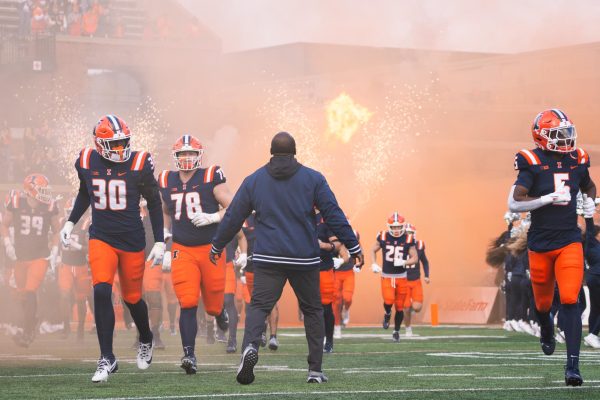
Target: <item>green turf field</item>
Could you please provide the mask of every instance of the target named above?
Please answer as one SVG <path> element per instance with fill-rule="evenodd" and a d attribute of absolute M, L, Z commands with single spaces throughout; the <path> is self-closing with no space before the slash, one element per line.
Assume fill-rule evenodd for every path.
<path fill-rule="evenodd" d="M 205 338 L 198 338 L 199 374 L 187 377 L 178 366 L 180 355 L 179 336 L 163 334 L 168 349 L 155 352 L 153 364 L 148 371 L 138 371 L 135 365 L 135 351 L 130 348 L 133 338 L 133 333 L 120 331 L 115 340 L 115 352 L 119 360 L 119 372 L 111 376 L 107 383 L 91 384 L 97 353 L 96 336 L 86 335 L 85 344 L 78 344 L 50 335 L 39 336 L 30 349 L 15 348 L 8 337 L 0 336 L 0 399 L 83 399 L 98 398 L 153 399 L 195 398 L 260 399 L 437 399 L 600 399 L 600 352 L 583 348 L 581 367 L 585 382 L 582 388 L 565 388 L 563 375 L 564 345 L 559 345 L 554 356 L 543 356 L 535 338 L 524 334 L 508 333 L 497 328 L 449 327 L 414 327 L 415 338 L 401 338 L 401 343 L 391 342 L 391 332 L 373 328 L 355 328 L 344 330 L 345 338 L 336 341 L 334 354 L 324 356 L 324 369 L 330 380 L 328 384 L 306 385 L 306 345 L 302 329 L 284 329 L 279 334 L 281 346 L 278 352 L 261 349 L 255 383 L 243 387 L 235 382 L 235 369 L 239 361 L 239 355 L 226 355 L 223 344 L 205 345 Z"/>

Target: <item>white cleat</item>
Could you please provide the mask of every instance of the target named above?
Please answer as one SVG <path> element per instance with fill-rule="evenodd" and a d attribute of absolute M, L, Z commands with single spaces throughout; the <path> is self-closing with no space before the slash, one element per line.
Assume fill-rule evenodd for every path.
<path fill-rule="evenodd" d="M 530 335 L 535 336 L 535 331 L 531 326 L 530 324 L 522 320 L 519 320 L 518 323 L 521 328 L 523 331 L 524 332 Z"/>
<path fill-rule="evenodd" d="M 511 332 L 513 331 L 512 325 L 511 325 L 510 321 L 507 320 L 503 325 L 502 329 L 506 331 Z"/>
<path fill-rule="evenodd" d="M 517 321 L 513 319 L 509 321 L 512 328 L 515 332 L 523 333 L 524 332 Z"/>
<path fill-rule="evenodd" d="M 405 337 L 411 337 L 413 336 L 412 327 L 406 327 L 405 330 Z"/>
<path fill-rule="evenodd" d="M 556 332 L 555 337 L 556 342 L 563 344 L 566 342 L 565 335 L 564 337 L 564 332 L 560 330 L 557 330 L 557 334 Z"/>
<path fill-rule="evenodd" d="M 97 369 L 92 378 L 92 383 L 106 382 L 110 374 L 117 372 L 118 366 L 116 359 L 111 363 L 107 358 L 101 357 L 97 363 Z"/>
<path fill-rule="evenodd" d="M 146 343 L 141 343 L 141 341 L 138 345 L 137 362 L 137 367 L 143 370 L 148 369 L 152 361 L 154 342 Z"/>
<path fill-rule="evenodd" d="M 538 324 L 532 321 L 531 324 L 531 326 L 535 333 L 535 336 L 539 338 L 541 337 L 541 329 Z"/>
<path fill-rule="evenodd" d="M 349 309 L 343 308 L 342 311 L 341 315 L 342 317 L 342 324 L 345 326 L 347 326 L 349 322 Z"/>
<path fill-rule="evenodd" d="M 600 349 L 600 337 L 591 333 L 586 336 L 583 338 L 585 346 L 589 346 L 595 349 Z"/>
<path fill-rule="evenodd" d="M 341 327 L 340 325 L 335 325 L 334 328 L 333 338 L 336 339 L 340 339 L 342 338 Z"/>

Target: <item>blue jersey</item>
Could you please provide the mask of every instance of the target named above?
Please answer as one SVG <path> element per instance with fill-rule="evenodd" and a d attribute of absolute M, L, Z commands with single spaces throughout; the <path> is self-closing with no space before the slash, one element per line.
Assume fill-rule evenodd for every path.
<path fill-rule="evenodd" d="M 415 244 L 418 256 L 418 262 L 413 265 L 406 265 L 407 275 L 407 280 L 411 281 L 420 280 L 420 267 L 422 264 L 424 274 L 426 278 L 429 278 L 429 263 L 425 251 L 425 243 L 421 240 L 417 240 Z"/>
<path fill-rule="evenodd" d="M 583 149 L 578 149 L 570 153 L 566 153 L 559 159 L 553 158 L 554 153 L 547 152 L 540 149 L 528 150 L 524 149 L 517 153 L 515 160 L 515 169 L 519 171 L 515 184 L 526 188 L 530 197 L 538 197 L 555 192 L 561 181 L 570 190 L 571 200 L 567 205 L 550 204 L 535 210 L 531 211 L 531 223 L 528 233 L 528 248 L 536 252 L 546 252 L 561 248 L 575 242 L 582 242 L 581 232 L 577 225 L 576 200 L 580 188 L 587 187 L 590 181 L 589 169 L 590 163 L 589 157 Z"/>
<path fill-rule="evenodd" d="M 160 199 L 156 180 L 154 176 L 154 163 L 150 154 L 145 151 L 133 151 L 128 161 L 121 163 L 117 163 L 105 160 L 96 150 L 88 149 L 83 149 L 75 164 L 80 181 L 80 189 L 72 212 L 68 219 L 76 224 L 90 204 L 92 211 L 92 221 L 89 231 L 89 239 L 98 239 L 118 249 L 125 251 L 135 252 L 144 250 L 146 244 L 145 233 L 140 214 L 140 199 L 142 195 L 147 201 L 148 209 L 152 219 L 153 232 L 155 241 L 163 241 L 163 225 Z"/>
<path fill-rule="evenodd" d="M 253 254 L 255 239 L 255 214 L 253 213 L 246 219 L 242 227 L 242 230 L 246 238 L 247 244 L 247 254 L 248 258 L 247 261 L 247 265 L 244 271 L 250 272 L 254 272 L 253 265 Z"/>
<path fill-rule="evenodd" d="M 336 271 L 345 271 L 352 270 L 355 264 L 354 265 L 354 261 L 351 257 L 350 260 L 347 262 L 341 265 Z M 354 229 L 354 233 L 357 238 L 357 239 L 360 243 L 360 233 L 355 230 Z"/>
<path fill-rule="evenodd" d="M 335 236 L 324 221 L 321 214 L 316 214 L 317 227 L 317 231 L 318 239 L 322 242 L 326 243 L 330 243 L 330 238 Z M 333 259 L 333 251 L 320 249 L 320 271 L 327 271 L 333 268 L 334 264 Z"/>
<path fill-rule="evenodd" d="M 214 213 L 219 211 L 220 206 L 213 192 L 215 186 L 227 182 L 223 172 L 217 165 L 211 167 L 197 169 L 186 183 L 182 182 L 178 171 L 163 171 L 159 176 L 159 184 L 162 198 L 171 218 L 172 226 L 173 242 L 186 246 L 196 246 L 209 244 L 217 230 L 219 224 L 212 224 L 200 227 L 193 226 L 190 218 L 196 213 Z"/>
<path fill-rule="evenodd" d="M 376 239 L 382 250 L 383 255 L 382 276 L 387 277 L 406 277 L 406 267 L 404 266 L 398 265 L 400 260 L 407 260 L 409 257 L 409 249 L 415 245 L 414 240 L 412 235 L 404 234 L 398 238 L 391 235 L 386 230 L 378 234 Z"/>

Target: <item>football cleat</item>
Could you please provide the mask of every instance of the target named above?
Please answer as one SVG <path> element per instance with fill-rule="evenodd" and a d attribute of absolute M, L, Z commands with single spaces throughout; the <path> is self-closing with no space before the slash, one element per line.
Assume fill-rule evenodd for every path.
<path fill-rule="evenodd" d="M 114 373 L 118 371 L 118 365 L 116 359 L 112 361 L 102 356 L 97 363 L 97 369 L 94 374 L 92 378 L 92 382 L 96 383 L 103 382 L 107 381 L 110 374 Z"/>
<path fill-rule="evenodd" d="M 138 368 L 143 370 L 148 369 L 152 361 L 153 353 L 153 349 L 154 343 L 152 342 L 148 343 L 144 343 L 140 342 L 138 347 L 137 360 L 137 364 Z"/>
<path fill-rule="evenodd" d="M 216 341 L 222 343 L 226 343 L 227 341 L 227 339 L 224 332 L 222 330 L 218 329 L 216 333 Z"/>
<path fill-rule="evenodd" d="M 568 386 L 581 386 L 583 383 L 583 379 L 580 373 L 578 368 L 566 368 L 565 371 L 565 384 Z"/>
<path fill-rule="evenodd" d="M 227 311 L 224 308 L 221 313 L 217 316 L 215 318 L 218 327 L 224 332 L 228 330 L 229 324 L 229 319 Z"/>
<path fill-rule="evenodd" d="M 326 341 L 323 348 L 323 353 L 329 354 L 333 353 L 333 342 Z"/>
<path fill-rule="evenodd" d="M 164 350 L 166 347 L 162 340 L 161 340 L 160 336 L 156 335 L 155 334 L 154 344 L 154 348 L 158 350 Z"/>
<path fill-rule="evenodd" d="M 334 339 L 340 339 L 342 338 L 341 327 L 340 325 L 335 325 L 334 327 L 334 331 L 333 335 Z"/>
<path fill-rule="evenodd" d="M 407 337 L 411 337 L 413 336 L 412 327 L 406 327 L 405 330 L 405 336 Z"/>
<path fill-rule="evenodd" d="M 261 334 L 261 338 L 260 345 L 261 347 L 265 347 L 267 345 L 267 341 L 266 332 L 264 332 Z"/>
<path fill-rule="evenodd" d="M 518 324 L 522 331 L 530 335 L 535 336 L 535 330 L 532 328 L 530 323 L 526 322 L 521 319 L 521 320 L 518 321 Z"/>
<path fill-rule="evenodd" d="M 394 342 L 396 342 L 396 343 L 400 341 L 399 331 L 394 331 L 392 337 Z"/>
<path fill-rule="evenodd" d="M 238 383 L 246 385 L 246 384 L 250 384 L 255 380 L 254 371 L 254 367 L 258 361 L 258 353 L 256 349 L 250 344 L 244 350 L 241 357 L 241 361 L 237 371 L 236 379 Z"/>
<path fill-rule="evenodd" d="M 390 324 L 391 313 L 389 314 L 385 313 L 384 315 L 383 324 L 382 323 L 383 329 L 388 329 Z"/>
<path fill-rule="evenodd" d="M 341 316 L 342 318 L 342 324 L 343 326 L 347 326 L 349 322 L 350 315 L 349 313 L 349 309 L 345 308 L 342 308 Z"/>
<path fill-rule="evenodd" d="M 269 338 L 268 346 L 270 350 L 274 351 L 278 350 L 279 344 L 277 337 L 275 335 L 271 335 L 270 340 Z"/>
<path fill-rule="evenodd" d="M 236 352 L 237 350 L 237 343 L 234 341 L 230 341 L 227 346 L 226 349 L 226 353 L 231 354 Z"/>
<path fill-rule="evenodd" d="M 556 342 L 563 344 L 566 342 L 566 337 L 565 339 L 564 331 L 557 329 L 557 334 L 556 332 L 555 338 Z"/>
<path fill-rule="evenodd" d="M 545 355 L 551 355 L 554 353 L 556 345 L 556 341 L 552 336 L 549 341 L 544 341 L 543 338 L 540 338 L 540 342 L 542 350 Z"/>
<path fill-rule="evenodd" d="M 307 383 L 324 383 L 328 382 L 328 378 L 325 376 L 323 372 L 309 370 L 307 379 Z"/>
<path fill-rule="evenodd" d="M 193 355 L 190 355 L 182 357 L 181 362 L 181 368 L 184 369 L 187 375 L 191 375 L 196 374 L 197 370 L 197 368 L 196 357 Z"/>
<path fill-rule="evenodd" d="M 174 325 L 171 325 L 170 328 L 170 335 L 172 336 L 176 336 L 177 334 L 177 333 L 176 329 Z"/>
<path fill-rule="evenodd" d="M 514 330 L 509 320 L 506 320 L 503 325 L 502 329 L 509 332 L 515 331 Z"/>
<path fill-rule="evenodd" d="M 595 335 L 591 333 L 589 334 L 583 338 L 584 342 L 585 345 L 593 348 L 598 349 L 600 348 L 600 338 L 596 335 Z"/>
<path fill-rule="evenodd" d="M 517 320 L 512 319 L 512 320 L 509 321 L 512 328 L 515 332 L 523 333 L 524 332 L 520 325 L 519 324 Z"/>

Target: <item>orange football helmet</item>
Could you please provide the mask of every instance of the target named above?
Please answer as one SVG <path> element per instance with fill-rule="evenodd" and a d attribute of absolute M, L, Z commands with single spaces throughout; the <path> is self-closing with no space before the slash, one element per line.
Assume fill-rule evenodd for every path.
<path fill-rule="evenodd" d="M 401 237 L 406 231 L 406 223 L 404 217 L 398 214 L 400 213 L 395 212 L 388 218 L 387 223 L 389 234 L 394 237 Z"/>
<path fill-rule="evenodd" d="M 49 185 L 49 181 L 47 177 L 41 174 L 35 173 L 29 175 L 25 178 L 23 186 L 26 194 L 30 197 L 40 202 L 45 204 L 49 204 L 52 200 L 52 196 L 51 189 Z"/>
<path fill-rule="evenodd" d="M 172 151 L 176 166 L 178 170 L 189 171 L 200 168 L 203 151 L 203 147 L 200 141 L 195 137 L 186 134 L 180 137 L 173 146 Z"/>
<path fill-rule="evenodd" d="M 558 109 L 550 109 L 541 112 L 536 117 L 532 126 L 532 134 L 535 145 L 542 149 L 555 152 L 566 153 L 575 150 L 577 136 L 575 127 L 571 120 L 567 117 L 565 113 Z"/>
<path fill-rule="evenodd" d="M 106 115 L 99 120 L 93 130 L 94 139 L 97 151 L 107 160 L 120 163 L 126 162 L 130 158 L 131 152 L 130 141 L 131 133 L 126 123 L 121 119 L 114 115 Z"/>
<path fill-rule="evenodd" d="M 412 235 L 415 236 L 416 234 L 416 227 L 410 223 L 407 223 L 405 228 L 407 233 Z"/>

